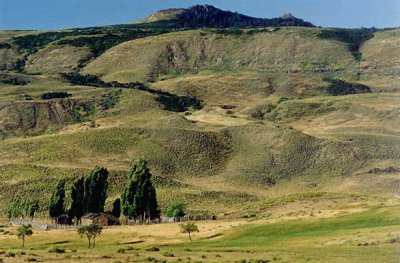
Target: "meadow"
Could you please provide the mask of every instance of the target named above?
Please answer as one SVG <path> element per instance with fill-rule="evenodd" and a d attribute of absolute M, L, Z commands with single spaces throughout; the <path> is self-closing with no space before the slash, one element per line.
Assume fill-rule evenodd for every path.
<path fill-rule="evenodd" d="M 31 262 L 35 261 L 56 262 L 225 262 L 319 262 L 323 261 L 328 262 L 397 262 L 400 243 L 399 221 L 400 217 L 399 205 L 393 200 L 353 200 L 344 205 L 326 198 L 322 198 L 306 203 L 296 200 L 289 206 L 277 205 L 263 216 L 244 218 L 221 219 L 213 221 L 198 221 L 199 232 L 193 234 L 193 242 L 189 241 L 187 234 L 180 233 L 179 223 L 171 223 L 147 225 L 106 227 L 96 239 L 96 248 L 87 248 L 87 239 L 78 235 L 75 229 L 41 230 L 34 229 L 34 234 L 27 238 L 26 247 L 22 250 L 20 241 L 16 236 L 14 227 L 2 226 L 0 236 L 0 257 L 5 262 Z M 323 207 L 318 207 L 318 202 L 324 203 Z"/>

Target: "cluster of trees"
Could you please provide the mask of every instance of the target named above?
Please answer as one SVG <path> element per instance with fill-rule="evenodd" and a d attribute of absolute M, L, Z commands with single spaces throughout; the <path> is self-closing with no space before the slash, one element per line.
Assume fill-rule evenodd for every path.
<path fill-rule="evenodd" d="M 39 201 L 35 199 L 28 199 L 24 200 L 18 197 L 12 201 L 12 202 L 7 212 L 8 219 L 10 220 L 19 218 L 24 220 L 25 219 L 34 219 L 36 212 L 38 212 L 40 207 L 39 205 Z"/>
<path fill-rule="evenodd" d="M 83 176 L 74 182 L 71 191 L 71 198 L 72 202 L 68 211 L 65 207 L 65 179 L 60 180 L 52 194 L 49 206 L 49 214 L 51 218 L 55 218 L 63 214 L 67 213 L 70 220 L 76 219 L 76 224 L 79 224 L 83 215 L 87 213 L 97 213 L 104 212 L 104 206 L 107 198 L 108 182 L 108 175 L 109 173 L 107 169 L 102 167 L 95 167 L 86 178 Z"/>
<path fill-rule="evenodd" d="M 202 109 L 202 102 L 193 97 L 189 96 L 180 96 L 167 92 L 151 88 L 140 82 L 119 83 L 115 81 L 111 82 L 105 82 L 99 78 L 95 75 L 88 74 L 84 75 L 74 72 L 70 72 L 68 73 L 61 73 L 61 76 L 72 84 L 77 85 L 89 86 L 105 88 L 115 88 L 134 89 L 147 92 L 153 94 L 157 95 L 156 100 L 164 105 L 164 108 L 167 110 L 177 112 L 181 112 L 185 111 L 190 108 L 197 109 Z"/>
<path fill-rule="evenodd" d="M 66 183 L 65 179 L 61 179 L 57 184 L 51 196 L 49 207 L 49 213 L 50 217 L 55 218 L 63 214 L 68 213 L 68 218 L 71 220 L 75 219 L 75 223 L 79 224 L 84 214 L 89 213 L 99 213 L 104 212 L 104 208 L 107 197 L 108 184 L 108 177 L 109 173 L 107 169 L 102 167 L 95 167 L 86 178 L 82 176 L 74 182 L 71 191 L 71 196 L 72 202 L 68 210 L 65 207 L 65 197 L 66 193 L 65 188 Z M 134 219 L 143 222 L 160 218 L 160 211 L 157 201 L 156 190 L 151 181 L 152 175 L 148 167 L 148 162 L 144 159 L 140 159 L 135 161 L 128 174 L 127 179 L 121 198 L 117 198 L 113 203 L 112 214 L 119 218 L 122 212 L 126 219 Z M 37 200 L 28 199 L 24 201 L 18 198 L 13 201 L 8 212 L 9 218 L 21 217 L 23 218 L 28 217 L 33 218 L 35 214 L 39 209 L 39 204 Z M 95 242 L 96 236 L 100 235 L 103 228 L 97 224 L 91 224 L 84 226 L 77 227 L 78 234 L 87 238 L 89 248 L 95 246 Z M 185 216 L 186 203 L 177 202 L 171 204 L 166 213 L 167 217 L 180 217 Z M 25 238 L 32 235 L 32 226 L 23 224 L 18 228 L 17 234 L 22 241 L 23 248 L 25 243 Z M 180 225 L 182 234 L 187 232 L 191 241 L 191 233 L 198 232 L 198 227 L 193 223 L 189 222 Z"/>
<path fill-rule="evenodd" d="M 121 83 L 115 81 L 111 82 L 105 82 L 95 75 L 87 74 L 80 74 L 76 72 L 69 72 L 67 73 L 61 73 L 61 75 L 64 79 L 68 80 L 71 84 L 76 85 L 89 86 L 107 88 L 116 88 L 114 87 L 123 88 L 134 89 L 147 91 L 149 88 L 144 84 L 139 82 Z"/>
<path fill-rule="evenodd" d="M 41 99 L 47 100 L 49 99 L 60 98 L 64 98 L 69 97 L 72 95 L 66 92 L 62 91 L 60 92 L 48 92 L 41 94 Z"/>
<path fill-rule="evenodd" d="M 96 167 L 89 174 L 86 178 L 82 176 L 74 182 L 71 191 L 71 204 L 68 210 L 65 207 L 65 179 L 61 179 L 54 190 L 51 197 L 49 207 L 49 216 L 54 219 L 63 214 L 67 213 L 70 221 L 74 220 L 76 224 L 80 224 L 83 216 L 88 213 L 100 213 L 104 212 L 104 208 L 107 197 L 108 184 L 108 177 L 109 173 L 106 168 Z M 139 159 L 133 165 L 128 174 L 127 182 L 120 200 L 118 197 L 113 203 L 111 214 L 119 218 L 122 212 L 126 219 L 133 219 L 142 221 L 155 219 L 160 217 L 160 212 L 157 201 L 155 188 L 152 183 L 151 178 L 152 176 L 148 167 L 147 161 L 143 159 Z"/>
<path fill-rule="evenodd" d="M 44 47 L 48 44 L 57 40 L 63 37 L 69 36 L 74 34 L 74 32 L 68 31 L 55 31 L 51 32 L 46 32 L 38 34 L 32 34 L 20 36 L 17 36 L 12 38 L 12 42 L 17 46 L 20 51 L 24 51 L 30 54 L 37 52 L 40 48 Z"/>
<path fill-rule="evenodd" d="M 323 29 L 317 36 L 324 39 L 331 39 L 339 41 L 346 43 L 350 52 L 351 52 L 355 59 L 360 60 L 361 56 L 360 49 L 363 43 L 372 38 L 373 38 L 375 32 L 380 30 L 376 28 L 369 28 L 351 29 L 335 28 L 333 29 Z"/>
<path fill-rule="evenodd" d="M 125 215 L 126 219 L 130 218 L 142 221 L 146 221 L 146 219 L 155 219 L 160 217 L 160 211 L 158 207 L 156 196 L 156 191 L 151 181 L 152 174 L 147 166 L 147 161 L 143 159 L 140 159 L 134 163 L 128 174 L 128 179 L 123 193 L 121 197 L 121 202 L 122 214 Z"/>
<path fill-rule="evenodd" d="M 235 28 L 258 27 L 283 26 L 291 26 L 316 27 L 311 23 L 291 16 L 268 19 L 257 18 L 251 17 L 234 12 L 224 11 L 209 5 L 196 5 L 186 10 L 177 16 L 176 21 L 176 26 L 186 28 L 200 28 L 204 27 L 215 28 Z"/>

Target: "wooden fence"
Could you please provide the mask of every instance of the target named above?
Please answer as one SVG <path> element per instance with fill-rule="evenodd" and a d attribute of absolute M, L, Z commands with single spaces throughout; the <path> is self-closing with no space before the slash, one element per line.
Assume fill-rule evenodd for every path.
<path fill-rule="evenodd" d="M 120 225 L 135 225 L 152 224 L 171 223 L 176 222 L 199 221 L 212 220 L 216 220 L 216 215 L 191 215 L 193 216 L 175 217 L 162 217 L 159 219 L 152 220 L 144 222 L 139 220 L 131 220 L 125 221 L 124 219 L 120 219 Z M 10 225 L 17 226 L 24 224 L 31 224 L 33 227 L 44 230 L 59 229 L 72 229 L 77 227 L 76 225 L 56 224 L 53 223 L 49 224 L 45 224 L 34 221 L 26 220 L 18 220 L 14 221 L 10 221 Z"/>

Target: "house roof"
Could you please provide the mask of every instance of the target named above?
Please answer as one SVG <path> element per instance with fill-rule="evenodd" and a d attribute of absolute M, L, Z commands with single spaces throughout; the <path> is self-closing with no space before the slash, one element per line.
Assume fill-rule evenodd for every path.
<path fill-rule="evenodd" d="M 100 215 L 102 214 L 99 213 L 89 213 L 85 214 L 82 218 L 83 219 L 93 219 L 99 216 Z"/>
<path fill-rule="evenodd" d="M 87 213 L 89 214 L 85 214 L 82 218 L 83 219 L 87 219 L 92 220 L 100 216 L 104 216 L 108 218 L 110 220 L 114 221 L 118 221 L 118 218 L 111 214 L 105 213 Z"/>

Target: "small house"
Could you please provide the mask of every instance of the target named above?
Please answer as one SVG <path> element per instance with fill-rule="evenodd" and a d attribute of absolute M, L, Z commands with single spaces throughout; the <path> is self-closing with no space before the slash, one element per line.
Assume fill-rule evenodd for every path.
<path fill-rule="evenodd" d="M 107 226 L 116 225 L 119 223 L 119 219 L 113 215 L 112 214 L 104 213 L 88 213 L 82 217 L 82 225 L 97 224 L 103 226 Z"/>

